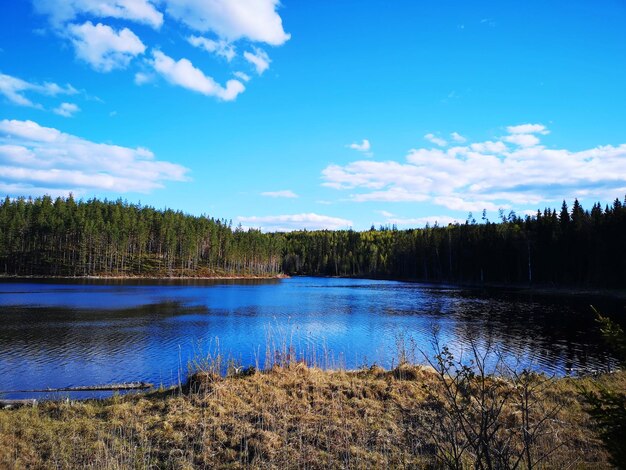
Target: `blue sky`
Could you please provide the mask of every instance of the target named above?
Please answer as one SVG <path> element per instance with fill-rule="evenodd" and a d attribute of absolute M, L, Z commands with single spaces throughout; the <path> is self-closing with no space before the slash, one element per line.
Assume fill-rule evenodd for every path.
<path fill-rule="evenodd" d="M 465 219 L 471 210 L 478 219 L 484 207 L 492 221 L 501 209 L 521 214 L 578 197 L 587 208 L 595 201 L 607 202 L 626 194 L 626 4 L 621 1 L 489 2 L 382 0 L 318 2 L 259 0 L 21 0 L 0 5 L 0 192 L 11 196 L 48 194 L 116 198 L 221 218 L 266 230 L 308 228 L 368 228 L 372 224 L 397 224 L 400 228 Z"/>

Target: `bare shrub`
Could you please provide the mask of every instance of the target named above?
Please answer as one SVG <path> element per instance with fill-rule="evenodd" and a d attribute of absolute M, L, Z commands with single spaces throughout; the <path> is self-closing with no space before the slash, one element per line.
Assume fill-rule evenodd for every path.
<path fill-rule="evenodd" d="M 562 405 L 545 406 L 545 393 L 554 383 L 555 379 L 525 369 L 519 372 L 505 364 L 500 354 L 488 344 L 481 349 L 473 339 L 469 343 L 469 359 L 456 358 L 447 346 L 441 346 L 435 332 L 433 338 L 434 358 L 425 357 L 436 373 L 438 388 L 428 390 L 428 401 L 431 410 L 433 438 L 437 458 L 443 466 L 453 469 L 471 468 L 488 470 L 499 469 L 536 468 L 561 445 L 557 439 L 551 440 L 551 425 Z"/>

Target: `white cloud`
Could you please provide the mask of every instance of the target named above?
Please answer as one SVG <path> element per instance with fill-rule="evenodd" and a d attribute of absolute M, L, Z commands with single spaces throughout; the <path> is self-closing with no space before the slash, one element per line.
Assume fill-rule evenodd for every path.
<path fill-rule="evenodd" d="M 355 142 L 347 146 L 349 148 L 357 151 L 362 153 L 366 156 L 370 157 L 374 155 L 371 151 L 371 145 L 368 139 L 363 139 L 362 143 Z"/>
<path fill-rule="evenodd" d="M 256 46 L 263 45 L 280 46 L 290 39 L 290 34 L 286 33 L 279 12 L 280 0 L 32 0 L 36 12 L 47 17 L 52 31 L 55 35 L 67 41 L 74 47 L 77 58 L 88 63 L 97 71 L 104 72 L 127 68 L 133 59 L 147 50 L 146 44 L 128 27 L 105 24 L 109 18 L 140 23 L 158 29 L 164 24 L 164 14 L 168 15 L 168 33 L 174 27 L 186 30 L 180 36 L 185 37 L 190 44 L 231 61 L 237 56 L 235 43 L 240 40 L 245 42 L 247 50 L 242 56 L 261 75 L 269 68 L 271 61 L 267 53 Z M 198 80 L 198 69 L 193 67 L 187 59 L 181 59 L 164 73 L 162 68 L 168 65 L 161 57 L 153 61 L 161 67 L 161 73 L 171 82 L 204 94 L 215 96 L 227 101 L 232 100 L 246 88 L 242 85 L 251 78 L 243 72 L 235 72 L 236 80 L 229 80 L 223 88 L 207 76 Z M 6 91 L 5 95 L 13 102 L 25 106 L 35 106 L 25 94 Z M 152 77 L 148 73 L 140 72 L 134 76 L 135 83 L 140 85 L 150 82 Z M 185 68 L 194 76 L 187 81 L 173 71 Z"/>
<path fill-rule="evenodd" d="M 269 67 L 271 61 L 268 56 L 266 52 L 258 48 L 254 48 L 254 53 L 248 51 L 244 52 L 244 58 L 255 67 L 256 71 L 258 75 L 262 75 Z"/>
<path fill-rule="evenodd" d="M 533 124 L 533 128 L 515 128 L 516 133 L 507 135 L 498 140 L 472 143 L 445 149 L 423 148 L 410 150 L 404 161 L 378 161 L 362 160 L 343 165 L 329 164 L 322 172 L 323 186 L 350 191 L 349 200 L 357 202 L 375 201 L 394 202 L 429 202 L 435 205 L 458 211 L 479 211 L 484 208 L 490 211 L 513 208 L 524 209 L 557 203 L 563 199 L 583 198 L 604 201 L 623 196 L 626 185 L 626 144 L 615 146 L 603 146 L 581 151 L 571 151 L 567 149 L 549 149 L 541 145 L 537 135 L 545 135 L 548 130 Z"/>
<path fill-rule="evenodd" d="M 319 230 L 326 229 L 333 230 L 346 229 L 352 226 L 352 221 L 345 219 L 311 213 L 303 213 L 299 214 L 271 216 L 266 216 L 262 217 L 256 216 L 245 217 L 241 216 L 237 218 L 238 222 L 252 228 L 260 228 L 264 231 L 269 232 L 285 232 L 304 229 L 309 230 Z"/>
<path fill-rule="evenodd" d="M 297 194 L 290 190 L 282 190 L 278 191 L 274 191 L 262 192 L 261 195 L 266 197 L 279 198 L 296 198 L 300 197 Z"/>
<path fill-rule="evenodd" d="M 372 190 L 380 190 L 386 187 L 395 187 L 404 194 L 408 185 L 424 185 L 429 182 L 425 177 L 421 176 L 419 168 L 391 161 L 383 162 L 360 160 L 344 166 L 330 165 L 323 171 L 323 177 L 326 181 L 323 185 L 337 189 L 345 189 L 364 188 Z M 399 186 L 393 183 L 401 183 Z"/>
<path fill-rule="evenodd" d="M 432 143 L 433 143 L 439 146 L 444 147 L 448 145 L 447 141 L 439 137 L 438 137 L 431 133 L 427 133 L 429 134 L 424 135 L 424 138 Z"/>
<path fill-rule="evenodd" d="M 450 135 L 453 140 L 458 143 L 465 143 L 467 140 L 468 139 L 456 132 L 452 132 Z"/>
<path fill-rule="evenodd" d="M 530 147 L 538 145 L 540 141 L 538 137 L 532 134 L 527 134 L 515 133 L 508 136 L 505 136 L 504 139 L 507 142 L 523 147 Z"/>
<path fill-rule="evenodd" d="M 245 90 L 244 84 L 237 80 L 228 80 L 225 87 L 223 87 L 214 81 L 214 79 L 206 75 L 200 70 L 194 67 L 192 63 L 187 59 L 181 59 L 176 61 L 163 53 L 159 51 L 153 51 L 153 59 L 151 62 L 156 72 L 163 76 L 170 83 L 176 85 L 192 90 L 207 96 L 214 96 L 225 101 L 230 101 L 235 99 L 239 94 Z"/>
<path fill-rule="evenodd" d="M 507 151 L 507 147 L 506 144 L 500 141 L 495 142 L 493 141 L 487 141 L 483 142 L 475 143 L 470 144 L 470 149 L 476 152 L 481 153 L 496 154 L 501 153 Z"/>
<path fill-rule="evenodd" d="M 6 120 L 7 119 L 0 121 L 0 132 L 4 132 L 4 138 L 15 139 L 20 139 L 38 142 L 51 143 L 62 139 L 62 133 L 56 129 L 43 127 L 32 121 Z"/>
<path fill-rule="evenodd" d="M 36 195 L 44 193 L 65 194 L 71 191 L 78 195 L 96 191 L 103 191 L 115 193 L 138 192 L 146 193 L 163 186 L 165 181 L 185 181 L 188 170 L 180 165 L 156 160 L 152 152 L 142 147 L 132 148 L 92 142 L 60 131 L 56 129 L 44 127 L 32 121 L 2 120 L 0 124 L 0 187 L 10 191 L 10 195 Z"/>
<path fill-rule="evenodd" d="M 360 144 L 358 143 L 353 143 L 349 145 L 349 148 L 362 152 L 365 152 L 370 150 L 371 149 L 371 145 L 369 141 L 370 140 L 364 139 Z"/>
<path fill-rule="evenodd" d="M 538 133 L 546 136 L 549 132 L 545 126 L 541 124 L 521 124 L 523 125 L 509 126 L 507 127 L 507 131 L 511 134 L 531 134 Z"/>
<path fill-rule="evenodd" d="M 104 72 L 127 68 L 134 58 L 145 53 L 148 47 L 130 28 L 113 24 L 107 25 L 110 18 L 139 23 L 158 29 L 163 25 L 165 13 L 168 20 L 167 34 L 175 27 L 179 32 L 175 36 L 182 36 L 192 45 L 224 58 L 230 63 L 237 55 L 236 42 L 242 40 L 247 50 L 242 56 L 260 76 L 269 68 L 271 61 L 267 53 L 256 46 L 263 45 L 280 46 L 291 38 L 285 31 L 279 14 L 280 0 L 32 0 L 37 13 L 47 16 L 52 33 L 73 46 L 77 58 L 89 64 L 97 71 Z M 242 84 L 250 80 L 250 76 L 242 72 L 235 72 L 235 79 L 229 81 L 222 87 L 210 77 L 203 74 L 186 59 L 167 63 L 168 56 L 156 56 L 152 62 L 170 82 L 201 93 L 214 96 L 226 101 L 232 100 L 246 88 Z M 34 104 L 22 93 L 6 92 L 13 102 L 28 106 Z M 137 85 L 148 83 L 153 78 L 147 73 L 141 71 L 135 74 L 134 80 Z M 183 75 L 191 75 L 187 80 Z"/>
<path fill-rule="evenodd" d="M 213 32 L 220 38 L 230 42 L 244 38 L 256 42 L 261 42 L 276 46 L 284 44 L 291 36 L 283 30 L 282 21 L 276 10 L 280 4 L 279 0 L 164 0 L 168 14 L 195 30 L 201 32 Z"/>
<path fill-rule="evenodd" d="M 243 81 L 247 82 L 251 80 L 251 77 L 243 72 L 237 71 L 238 72 L 234 72 L 234 76 L 235 76 Z"/>
<path fill-rule="evenodd" d="M 202 37 L 192 35 L 187 38 L 187 41 L 192 45 L 206 51 L 224 57 L 229 62 L 235 57 L 236 53 L 235 49 L 233 45 L 224 40 L 217 40 L 217 41 Z"/>
<path fill-rule="evenodd" d="M 511 208 L 510 204 L 494 204 L 493 202 L 482 200 L 467 200 L 460 196 L 444 196 L 440 197 L 434 197 L 433 202 L 437 205 L 442 206 L 452 210 L 466 212 L 476 212 L 485 209 L 489 211 L 495 211 L 501 208 L 506 209 Z"/>
<path fill-rule="evenodd" d="M 65 117 L 73 117 L 76 113 L 80 111 L 80 108 L 76 104 L 63 102 L 58 107 L 53 110 L 54 113 Z"/>
<path fill-rule="evenodd" d="M 387 224 L 405 227 L 423 227 L 427 225 L 433 226 L 436 224 L 439 226 L 446 226 L 450 224 L 464 223 L 460 219 L 444 215 L 437 216 L 431 216 L 415 218 L 403 218 L 389 217 L 386 221 Z"/>
<path fill-rule="evenodd" d="M 9 184 L 5 183 L 0 180 L 0 194 L 7 195 L 11 195 L 14 197 L 20 196 L 39 197 L 46 195 L 50 196 L 54 198 L 59 197 L 66 197 L 71 193 L 76 194 L 72 188 L 52 187 L 39 186 L 37 187 L 19 184 Z"/>
<path fill-rule="evenodd" d="M 78 58 L 88 63 L 97 71 L 106 72 L 119 68 L 125 68 L 135 56 L 143 54 L 146 48 L 142 42 L 128 27 L 116 32 L 111 26 L 100 24 L 95 25 L 89 21 L 81 25 L 74 24 L 68 25 L 68 34 L 73 44 Z"/>
<path fill-rule="evenodd" d="M 392 213 L 384 210 L 374 211 L 384 217 L 388 218 L 395 217 L 395 214 Z"/>
<path fill-rule="evenodd" d="M 421 202 L 425 201 L 429 198 L 422 194 L 409 191 L 403 188 L 394 187 L 381 191 L 375 191 L 363 194 L 353 194 L 351 197 L 353 201 L 358 202 L 376 201 L 379 202 Z"/>
<path fill-rule="evenodd" d="M 43 108 L 40 104 L 35 103 L 24 94 L 31 93 L 50 96 L 65 95 L 73 95 L 79 92 L 69 84 L 64 87 L 60 86 L 55 83 L 47 82 L 40 84 L 29 82 L 16 77 L 0 73 L 0 94 L 2 95 L 12 103 L 17 105 L 38 108 Z"/>
<path fill-rule="evenodd" d="M 82 15 L 88 15 L 98 18 L 115 18 L 133 21 L 149 25 L 157 29 L 163 24 L 163 14 L 156 9 L 154 2 L 147 0 L 33 0 L 35 10 L 39 13 L 48 16 L 53 26 L 59 28 L 64 24 Z"/>
<path fill-rule="evenodd" d="M 137 72 L 134 77 L 134 82 L 135 84 L 140 86 L 151 82 L 154 80 L 154 75 L 145 73 L 143 72 Z"/>

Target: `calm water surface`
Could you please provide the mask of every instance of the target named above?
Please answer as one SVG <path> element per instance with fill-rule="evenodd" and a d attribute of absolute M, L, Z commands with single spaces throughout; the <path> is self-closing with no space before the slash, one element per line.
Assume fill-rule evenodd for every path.
<path fill-rule="evenodd" d="M 420 359 L 420 350 L 430 353 L 433 327 L 439 330 L 440 340 L 458 354 L 466 348 L 470 338 L 497 346 L 510 361 L 520 361 L 519 367 L 531 366 L 559 376 L 573 369 L 605 369 L 612 360 L 599 335 L 588 304 L 593 303 L 621 315 L 619 302 L 581 297 L 538 296 L 388 281 L 312 278 L 294 278 L 282 280 L 233 282 L 195 281 L 111 281 L 43 282 L 0 281 L 0 391 L 63 387 L 146 380 L 155 384 L 172 385 L 184 380 L 189 362 L 217 349 L 245 365 L 263 364 L 267 353 L 290 343 L 299 354 L 321 365 L 352 368 L 375 363 L 388 367 L 397 362 L 398 344 L 403 342 Z M 37 394 L 12 392 L 1 395 L 7 398 L 31 397 Z"/>

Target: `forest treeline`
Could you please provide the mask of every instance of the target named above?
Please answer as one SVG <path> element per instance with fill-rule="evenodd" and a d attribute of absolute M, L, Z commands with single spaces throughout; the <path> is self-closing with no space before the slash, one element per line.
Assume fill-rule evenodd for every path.
<path fill-rule="evenodd" d="M 75 201 L 73 197 L 52 199 L 48 196 L 35 199 L 5 199 L 0 206 L 0 272 L 10 275 L 105 276 L 137 275 L 154 276 L 274 275 L 282 270 L 282 247 L 275 238 L 266 236 L 257 230 L 232 229 L 229 222 L 206 217 L 189 216 L 179 211 L 164 210 L 118 201 L 97 200 Z"/>
<path fill-rule="evenodd" d="M 346 231 L 292 232 L 287 237 L 283 268 L 287 273 L 415 279 L 430 282 L 527 284 L 619 288 L 626 287 L 626 204 L 616 199 L 613 204 L 604 208 L 597 202 L 591 210 L 584 210 L 578 201 L 574 201 L 572 209 L 564 202 L 560 210 L 547 209 L 532 216 L 519 217 L 513 211 L 506 215 L 501 211 L 497 222 L 489 221 L 484 210 L 481 223 L 477 223 L 470 213 L 466 223 L 406 230 L 384 227 L 363 232 Z"/>
<path fill-rule="evenodd" d="M 405 230 L 388 227 L 371 228 L 367 231 L 303 231 L 265 234 L 258 230 L 244 230 L 228 221 L 115 201 L 99 200 L 76 201 L 72 197 L 55 199 L 46 196 L 35 199 L 5 199 L 0 205 L 0 272 L 9 275 L 47 275 L 70 276 L 105 275 L 172 276 L 262 275 L 291 274 L 397 278 L 439 282 L 526 284 L 626 288 L 626 204 L 617 199 L 603 208 L 598 203 L 587 211 L 575 200 L 570 211 L 565 201 L 560 210 L 547 209 L 532 216 L 500 213 L 497 222 L 489 221 L 485 212 L 479 224 L 471 215 L 465 223 Z"/>

